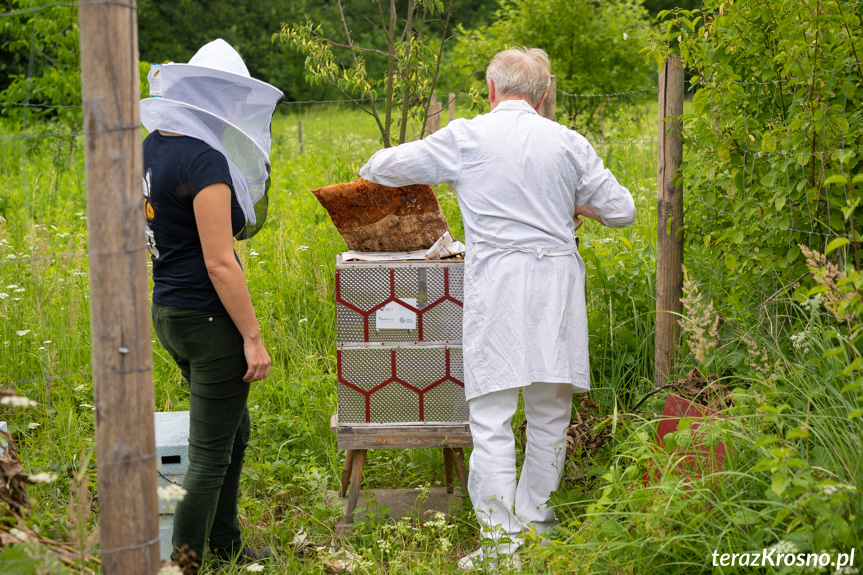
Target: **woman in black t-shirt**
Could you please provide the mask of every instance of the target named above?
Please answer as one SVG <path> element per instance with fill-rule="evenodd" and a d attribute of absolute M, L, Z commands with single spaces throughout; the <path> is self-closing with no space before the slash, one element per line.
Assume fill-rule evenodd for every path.
<path fill-rule="evenodd" d="M 144 185 L 147 243 L 152 256 L 154 281 L 152 316 L 157 337 L 178 365 L 190 391 L 189 465 L 182 483 L 187 495 L 176 505 L 172 540 L 173 556 L 185 546 L 201 560 L 207 544 L 220 559 L 248 562 L 268 556 L 268 550 L 255 551 L 243 546 L 236 512 L 242 464 L 251 431 L 247 401 L 251 383 L 269 376 L 271 360 L 262 339 L 242 268 L 233 248 L 233 238 L 256 223 L 251 208 L 256 200 L 249 192 L 256 178 L 249 179 L 243 169 L 265 166 L 268 174 L 269 135 L 237 133 L 248 140 L 246 155 L 234 159 L 236 145 L 227 151 L 220 139 L 244 113 L 257 115 L 256 125 L 266 126 L 282 92 L 250 77 L 240 57 L 225 41 L 217 40 L 201 49 L 189 63 L 162 68 L 163 93 L 142 102 L 142 120 L 151 132 L 144 142 Z M 242 161 L 248 158 L 259 159 L 265 151 L 266 165 Z"/>
<path fill-rule="evenodd" d="M 182 486 L 188 493 L 176 507 L 172 543 L 175 550 L 187 545 L 201 559 L 207 539 L 214 552 L 222 558 L 256 556 L 242 545 L 237 517 L 237 499 L 242 462 L 250 431 L 250 419 L 246 403 L 251 383 L 269 376 L 270 358 L 264 346 L 243 271 L 233 249 L 233 236 L 245 224 L 232 190 L 226 158 L 199 139 L 156 131 L 144 140 L 146 210 L 154 280 L 152 315 L 157 337 L 178 365 L 190 389 L 189 466 Z"/>

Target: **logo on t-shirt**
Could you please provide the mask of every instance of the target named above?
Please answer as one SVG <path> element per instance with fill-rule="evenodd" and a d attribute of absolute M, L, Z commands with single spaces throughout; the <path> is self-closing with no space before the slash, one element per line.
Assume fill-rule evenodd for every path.
<path fill-rule="evenodd" d="M 153 205 L 150 201 L 151 195 L 151 188 L 152 170 L 148 169 L 143 179 L 144 210 L 146 219 L 145 230 L 147 249 L 154 258 L 159 258 L 159 251 L 156 244 L 155 235 L 150 225 L 155 220 L 155 209 Z"/>

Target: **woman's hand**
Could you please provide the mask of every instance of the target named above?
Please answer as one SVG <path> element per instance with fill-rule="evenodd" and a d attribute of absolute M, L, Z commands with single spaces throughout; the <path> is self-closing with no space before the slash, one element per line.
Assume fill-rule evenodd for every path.
<path fill-rule="evenodd" d="M 265 347 L 259 335 L 257 338 L 244 338 L 244 353 L 248 365 L 248 369 L 243 379 L 244 382 L 249 383 L 261 380 L 269 376 L 271 365 L 271 360 Z"/>

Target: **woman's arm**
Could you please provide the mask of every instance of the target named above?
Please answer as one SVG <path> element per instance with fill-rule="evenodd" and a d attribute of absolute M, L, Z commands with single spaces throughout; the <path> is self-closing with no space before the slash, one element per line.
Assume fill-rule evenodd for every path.
<path fill-rule="evenodd" d="M 231 192 L 228 184 L 218 183 L 203 188 L 193 199 L 193 208 L 203 251 L 203 255 L 209 276 L 223 305 L 244 339 L 244 353 L 249 368 L 243 379 L 247 383 L 267 378 L 270 371 L 271 360 L 262 342 L 258 322 L 254 311 L 243 271 L 236 260 L 233 249 L 233 239 L 231 233 Z"/>

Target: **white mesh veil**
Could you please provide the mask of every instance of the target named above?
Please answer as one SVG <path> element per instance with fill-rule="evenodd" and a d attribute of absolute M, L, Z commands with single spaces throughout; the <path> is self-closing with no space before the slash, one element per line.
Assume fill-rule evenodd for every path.
<path fill-rule="evenodd" d="M 251 78 L 239 54 L 223 40 L 218 39 L 202 47 L 188 64 L 166 64 L 158 71 L 161 78 L 161 97 L 153 97 L 140 101 L 141 122 L 148 131 L 160 130 L 186 135 L 203 141 L 223 154 L 227 159 L 237 200 L 246 218 L 246 227 L 237 237 L 245 240 L 256 233 L 264 223 L 267 213 L 270 166 L 271 121 L 276 105 L 284 99 L 283 93 L 267 83 Z"/>

